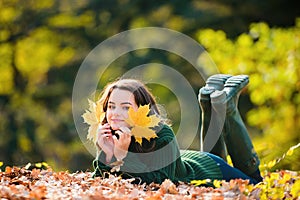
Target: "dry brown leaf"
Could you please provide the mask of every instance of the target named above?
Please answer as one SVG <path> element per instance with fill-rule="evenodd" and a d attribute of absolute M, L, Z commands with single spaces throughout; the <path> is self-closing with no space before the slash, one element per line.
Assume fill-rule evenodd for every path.
<path fill-rule="evenodd" d="M 133 184 L 134 178 L 130 179 L 124 179 L 120 176 L 115 176 L 111 174 L 106 178 L 100 177 L 93 178 L 93 173 L 89 172 L 82 172 L 70 173 L 66 171 L 56 172 L 48 168 L 44 170 L 35 169 L 29 170 L 24 168 L 14 167 L 7 167 L 5 172 L 0 172 L 0 198 L 5 199 L 121 199 L 130 199 L 128 200 L 139 199 L 157 200 L 166 199 L 177 199 L 181 200 L 190 199 L 260 199 L 261 187 L 264 185 L 258 184 L 254 186 L 247 184 L 250 182 L 240 179 L 232 180 L 228 182 L 222 181 L 222 186 L 217 189 L 209 187 L 200 187 L 181 182 L 175 184 L 170 180 L 166 180 L 161 184 L 157 184 L 153 183 L 148 185 L 144 184 Z M 282 181 L 286 184 L 284 196 L 288 199 L 292 199 L 290 189 L 294 183 L 300 180 L 299 173 L 288 171 L 279 172 L 278 182 Z M 253 187 L 249 191 L 249 186 Z M 271 176 L 271 174 L 266 177 Z"/>
<path fill-rule="evenodd" d="M 163 193 L 175 194 L 179 194 L 178 193 L 176 186 L 171 180 L 167 179 L 161 184 L 160 189 L 161 191 L 162 189 Z"/>

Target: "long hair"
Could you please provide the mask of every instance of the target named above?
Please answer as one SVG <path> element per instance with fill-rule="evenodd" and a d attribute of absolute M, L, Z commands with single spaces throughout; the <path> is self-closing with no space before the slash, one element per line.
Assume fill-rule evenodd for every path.
<path fill-rule="evenodd" d="M 100 95 L 101 96 L 98 102 L 99 102 L 103 112 L 106 113 L 108 105 L 108 101 L 113 90 L 116 89 L 124 90 L 132 92 L 134 96 L 135 102 L 138 106 L 149 105 L 150 110 L 149 115 L 153 115 L 154 114 L 160 116 L 160 112 L 158 108 L 154 97 L 149 90 L 141 81 L 133 79 L 121 79 L 109 84 L 105 87 L 103 91 Z M 136 152 L 143 153 L 152 151 L 155 147 L 155 143 L 154 139 L 149 140 L 143 139 L 142 145 L 141 145 L 136 142 L 134 137 L 132 137 L 131 143 L 129 149 L 131 149 Z M 102 125 L 106 123 L 108 123 L 107 122 L 106 114 L 102 122 Z"/>

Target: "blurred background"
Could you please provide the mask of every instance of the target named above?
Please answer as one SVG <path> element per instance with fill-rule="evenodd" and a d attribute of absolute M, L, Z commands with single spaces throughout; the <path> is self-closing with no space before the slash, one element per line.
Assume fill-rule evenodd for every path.
<path fill-rule="evenodd" d="M 185 34 L 199 42 L 207 51 L 215 62 L 221 73 L 236 74 L 249 74 L 250 84 L 240 97 L 239 107 L 263 164 L 282 156 L 290 147 L 300 142 L 300 32 L 300 15 L 299 2 L 295 0 L 269 0 L 265 1 L 251 0 L 240 1 L 234 0 L 170 0 L 141 1 L 133 0 L 42 0 L 0 0 L 0 162 L 10 166 L 17 166 L 46 161 L 54 170 L 84 171 L 92 169 L 93 156 L 88 153 L 78 136 L 72 116 L 72 90 L 77 71 L 88 53 L 101 42 L 116 34 L 129 29 L 152 26 L 169 28 Z M 99 83 L 99 91 L 103 86 L 104 82 L 111 81 L 132 67 L 151 62 L 161 63 L 175 68 L 189 80 L 196 93 L 204 83 L 201 77 L 195 77 L 191 66 L 184 60 L 175 55 L 157 50 L 139 50 L 121 57 L 111 64 L 103 82 Z M 168 89 L 153 84 L 152 89 L 160 104 L 164 105 L 169 117 L 173 122 L 175 130 L 180 118 L 180 112 L 175 98 Z M 300 170 L 299 162 L 300 154 L 298 150 L 274 167 L 273 170 L 281 168 L 293 170 Z M 198 140 L 190 147 L 197 149 Z"/>

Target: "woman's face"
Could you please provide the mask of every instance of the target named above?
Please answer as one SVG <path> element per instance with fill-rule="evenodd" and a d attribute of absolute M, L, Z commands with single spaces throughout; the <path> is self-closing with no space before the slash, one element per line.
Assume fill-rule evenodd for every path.
<path fill-rule="evenodd" d="M 117 130 L 121 127 L 129 127 L 129 126 L 125 121 L 128 117 L 128 109 L 131 107 L 135 110 L 139 109 L 135 101 L 134 96 L 132 92 L 126 90 L 122 90 L 117 88 L 113 90 L 110 96 L 108 101 L 108 105 L 106 113 L 106 117 L 108 122 L 113 130 Z"/>

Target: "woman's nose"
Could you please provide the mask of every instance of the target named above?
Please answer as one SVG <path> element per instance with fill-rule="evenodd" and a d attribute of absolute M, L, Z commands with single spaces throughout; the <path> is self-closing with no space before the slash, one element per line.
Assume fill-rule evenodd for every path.
<path fill-rule="evenodd" d="M 115 108 L 112 113 L 114 115 L 120 115 L 121 111 L 121 109 L 119 108 Z"/>

